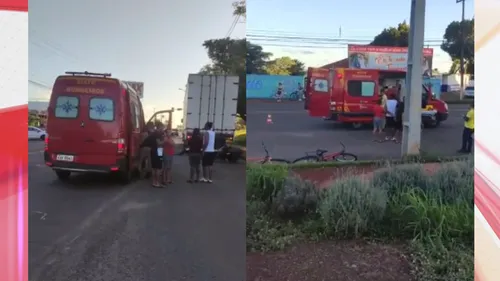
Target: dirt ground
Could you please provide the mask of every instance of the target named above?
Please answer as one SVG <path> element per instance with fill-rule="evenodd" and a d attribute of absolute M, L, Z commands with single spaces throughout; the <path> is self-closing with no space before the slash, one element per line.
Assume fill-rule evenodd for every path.
<path fill-rule="evenodd" d="M 402 245 L 395 245 L 379 244 L 362 241 L 323 241 L 325 242 L 301 244 L 281 252 L 267 253 L 247 253 L 247 281 L 367 281 L 413 281 L 410 262 Z M 359 166 L 339 169 L 334 167 L 314 169 L 300 169 L 293 172 L 302 178 L 315 182 L 319 188 L 328 188 L 334 180 L 347 176 L 359 176 L 370 178 L 375 170 L 386 169 L 373 166 Z M 441 166 L 437 163 L 427 163 L 423 165 L 426 172 L 433 173 Z"/>
<path fill-rule="evenodd" d="M 404 253 L 404 247 L 397 245 L 376 244 L 363 241 L 330 241 L 318 243 L 297 245 L 285 251 L 265 254 L 259 253 L 247 253 L 247 281 L 367 281 L 413 281 L 409 259 Z"/>
<path fill-rule="evenodd" d="M 318 188 L 326 188 L 330 186 L 333 181 L 340 178 L 351 176 L 359 176 L 368 179 L 372 176 L 375 171 L 386 169 L 391 169 L 366 165 L 368 166 L 355 166 L 347 168 L 330 167 L 310 169 L 299 169 L 294 171 L 294 173 L 303 179 L 315 182 Z M 431 174 L 437 170 L 443 164 L 435 163 L 425 163 L 423 165 L 425 172 Z M 412 165 L 410 164 L 403 164 L 406 165 Z"/>

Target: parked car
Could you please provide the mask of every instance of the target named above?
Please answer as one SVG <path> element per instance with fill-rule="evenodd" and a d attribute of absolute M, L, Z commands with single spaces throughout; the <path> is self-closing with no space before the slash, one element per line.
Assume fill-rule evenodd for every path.
<path fill-rule="evenodd" d="M 464 97 L 467 98 L 474 98 L 474 86 L 467 86 L 465 89 Z"/>
<path fill-rule="evenodd" d="M 30 126 L 28 128 L 28 140 L 45 140 L 46 134 L 45 130 L 36 127 Z"/>

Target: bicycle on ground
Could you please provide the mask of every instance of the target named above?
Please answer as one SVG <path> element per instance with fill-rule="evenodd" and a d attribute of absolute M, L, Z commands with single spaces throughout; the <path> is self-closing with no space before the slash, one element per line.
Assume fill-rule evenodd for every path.
<path fill-rule="evenodd" d="M 313 152 L 306 152 L 306 156 L 300 157 L 291 162 L 294 164 L 299 163 L 324 162 L 329 161 L 346 162 L 350 162 L 357 161 L 358 157 L 354 154 L 346 152 L 346 148 L 344 144 L 340 142 L 342 149 L 337 152 L 328 154 L 328 150 L 322 149 L 318 149 Z"/>

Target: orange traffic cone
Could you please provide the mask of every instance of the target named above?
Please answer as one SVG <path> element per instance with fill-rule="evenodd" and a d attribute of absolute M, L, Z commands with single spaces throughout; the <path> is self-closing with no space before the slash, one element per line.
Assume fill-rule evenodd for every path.
<path fill-rule="evenodd" d="M 267 124 L 273 124 L 272 118 L 271 114 L 268 114 L 267 118 L 266 122 L 267 120 Z"/>

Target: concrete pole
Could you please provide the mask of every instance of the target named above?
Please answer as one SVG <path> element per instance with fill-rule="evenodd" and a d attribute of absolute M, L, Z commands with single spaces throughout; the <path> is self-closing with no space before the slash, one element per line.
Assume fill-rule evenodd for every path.
<path fill-rule="evenodd" d="M 425 12 L 426 0 L 411 0 L 410 32 L 409 37 L 408 60 L 406 80 L 405 95 L 404 99 L 405 104 L 403 120 L 402 156 L 420 154 L 421 130 L 421 114 L 423 71 L 422 63 L 423 55 L 424 34 L 425 24 Z"/>

